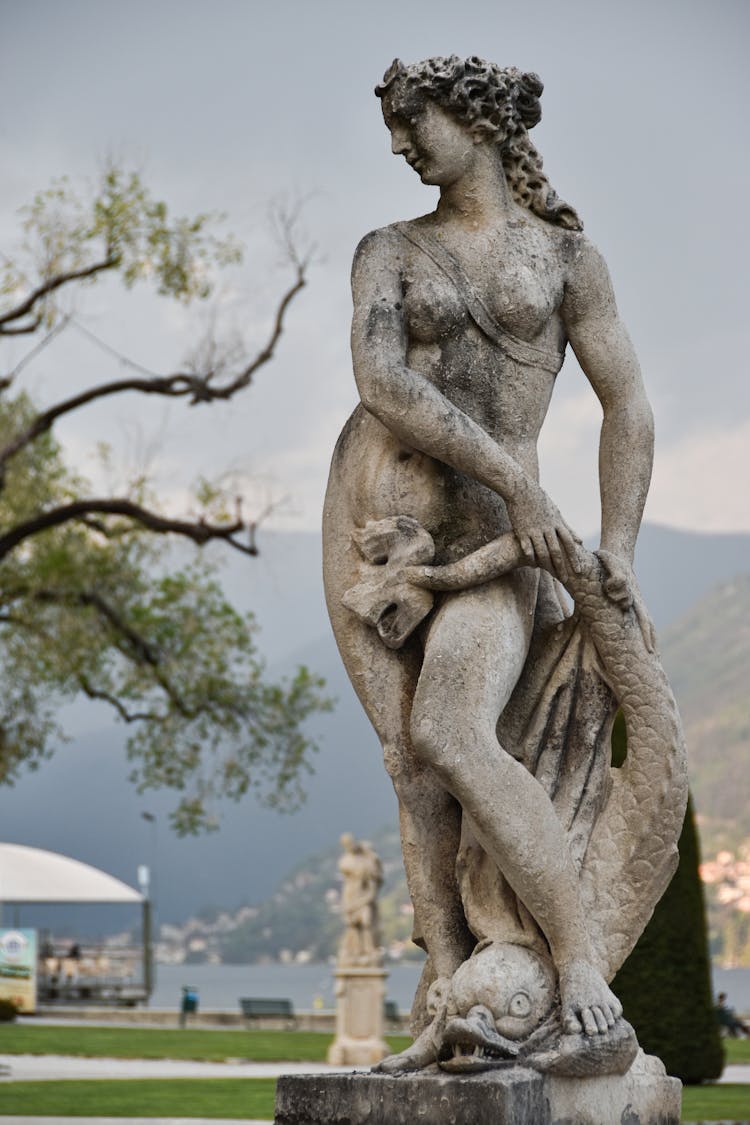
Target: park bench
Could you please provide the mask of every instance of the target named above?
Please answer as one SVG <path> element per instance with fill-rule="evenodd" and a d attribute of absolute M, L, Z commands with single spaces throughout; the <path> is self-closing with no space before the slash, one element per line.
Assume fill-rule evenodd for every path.
<path fill-rule="evenodd" d="M 396 1002 L 392 1000 L 384 1000 L 384 1018 L 387 1025 L 395 1025 L 400 1026 L 400 1016 L 398 1006 Z"/>
<path fill-rule="evenodd" d="M 288 1026 L 296 1027 L 296 1018 L 292 1003 L 289 999 L 277 998 L 255 998 L 241 997 L 239 1001 L 243 1016 L 248 1023 L 258 1019 L 271 1017 L 285 1020 Z"/>

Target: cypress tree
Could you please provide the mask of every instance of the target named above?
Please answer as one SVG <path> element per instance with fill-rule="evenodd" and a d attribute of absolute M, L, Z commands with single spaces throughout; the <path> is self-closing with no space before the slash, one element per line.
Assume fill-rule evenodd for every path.
<path fill-rule="evenodd" d="M 723 1067 L 723 1052 L 713 1005 L 704 898 L 698 871 L 700 855 L 692 804 L 690 799 L 679 842 L 680 864 L 643 934 L 613 982 L 613 989 L 623 1004 L 625 1018 L 634 1026 L 643 1051 L 657 1056 L 663 1061 L 669 1074 L 678 1077 L 687 1085 L 719 1077 Z M 618 713 L 612 737 L 614 766 L 622 765 L 626 754 L 625 726 L 622 714 Z"/>

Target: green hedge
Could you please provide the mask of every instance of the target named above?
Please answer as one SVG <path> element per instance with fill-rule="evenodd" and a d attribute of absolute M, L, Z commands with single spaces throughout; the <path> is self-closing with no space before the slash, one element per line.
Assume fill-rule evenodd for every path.
<path fill-rule="evenodd" d="M 634 1027 L 643 1050 L 661 1058 L 670 1074 L 680 1078 L 687 1085 L 719 1077 L 723 1068 L 723 1051 L 713 1007 L 704 897 L 698 871 L 699 847 L 692 805 L 690 801 L 679 842 L 680 860 L 678 870 L 638 943 L 614 980 L 613 988 L 623 1004 L 625 1016 Z M 620 712 L 613 733 L 613 764 L 621 764 L 626 754 L 625 726 Z"/>

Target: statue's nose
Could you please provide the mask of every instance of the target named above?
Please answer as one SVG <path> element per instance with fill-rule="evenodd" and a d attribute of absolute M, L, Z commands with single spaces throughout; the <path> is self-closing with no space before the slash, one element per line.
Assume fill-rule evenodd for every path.
<path fill-rule="evenodd" d="M 478 1004 L 471 1007 L 466 1018 L 470 1021 L 482 1023 L 494 1032 L 496 1030 L 495 1025 L 495 1018 L 491 1010 L 484 1005 Z"/>

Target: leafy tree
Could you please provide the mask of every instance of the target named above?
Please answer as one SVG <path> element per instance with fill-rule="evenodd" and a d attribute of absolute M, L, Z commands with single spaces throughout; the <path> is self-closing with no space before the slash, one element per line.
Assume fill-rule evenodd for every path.
<path fill-rule="evenodd" d="M 110 705 L 116 718 L 133 729 L 126 747 L 137 787 L 169 786 L 180 793 L 172 822 L 180 834 L 211 826 L 211 802 L 218 797 L 240 798 L 252 788 L 264 803 L 289 808 L 302 798 L 301 780 L 314 747 L 303 726 L 308 716 L 328 706 L 320 680 L 301 667 L 290 681 L 268 682 L 257 648 L 253 616 L 241 616 L 224 599 L 211 562 L 202 556 L 178 566 L 176 550 L 165 554 L 164 536 L 205 544 L 218 540 L 249 556 L 257 554 L 254 525 L 244 520 L 239 500 L 231 514 L 223 491 L 204 483 L 197 492 L 198 518 L 179 518 L 166 513 L 141 478 L 122 495 L 99 495 L 67 465 L 52 430 L 58 420 L 103 398 L 131 392 L 201 404 L 229 398 L 249 387 L 256 372 L 273 357 L 289 306 L 305 284 L 308 260 L 296 253 L 289 222 L 283 227 L 294 279 L 278 303 L 267 343 L 255 355 L 235 357 L 207 347 L 204 365 L 162 376 L 139 372 L 89 387 L 42 410 L 16 383 L 28 360 L 71 323 L 71 295 L 105 276 L 117 276 L 126 287 L 148 280 L 160 294 L 182 302 L 208 297 L 215 268 L 240 260 L 238 244 L 215 236 L 216 215 L 173 219 L 164 203 L 153 198 L 137 175 L 108 166 L 94 197 L 86 204 L 64 179 L 38 195 L 23 214 L 24 241 L 17 259 L 6 258 L 0 277 L 0 339 L 28 337 L 32 348 L 15 367 L 0 374 L 0 781 L 12 783 L 23 768 L 37 768 L 62 736 L 56 717 L 61 703 L 81 695 Z"/>
<path fill-rule="evenodd" d="M 719 1077 L 723 1068 L 723 1056 L 718 1026 L 713 1009 L 705 907 L 699 872 L 699 847 L 692 804 L 689 800 L 679 844 L 679 867 L 637 944 L 615 978 L 613 988 L 623 1004 L 625 1016 L 634 1027 L 643 1050 L 661 1058 L 670 1073 L 688 1085 Z M 625 723 L 620 711 L 613 732 L 613 762 L 621 765 L 626 753 Z"/>

